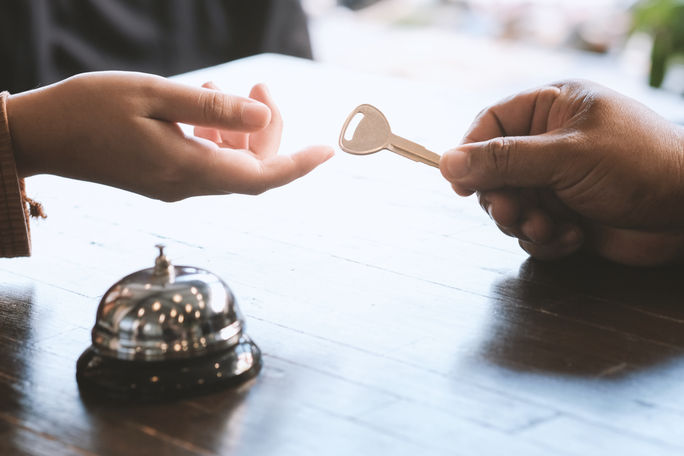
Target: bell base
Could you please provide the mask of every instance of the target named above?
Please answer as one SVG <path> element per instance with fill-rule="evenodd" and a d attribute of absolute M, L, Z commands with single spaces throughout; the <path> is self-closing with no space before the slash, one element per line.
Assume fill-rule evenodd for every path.
<path fill-rule="evenodd" d="M 235 346 L 225 350 L 193 358 L 163 361 L 127 361 L 101 355 L 96 348 L 90 346 L 78 359 L 76 376 L 81 395 L 93 399 L 130 400 L 148 402 L 178 399 L 207 393 L 230 387 L 234 387 L 255 377 L 260 371 L 262 364 L 260 349 L 244 334 Z"/>

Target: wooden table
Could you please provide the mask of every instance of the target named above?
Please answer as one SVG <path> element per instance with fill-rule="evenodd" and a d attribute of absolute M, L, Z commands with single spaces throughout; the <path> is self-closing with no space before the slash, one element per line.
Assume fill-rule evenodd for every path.
<path fill-rule="evenodd" d="M 0 261 L 0 454 L 204 455 L 497 454 L 657 455 L 684 454 L 684 283 L 681 269 L 631 269 L 578 257 L 554 264 L 530 261 L 513 240 L 500 234 L 472 198 L 458 198 L 436 170 L 387 153 L 360 158 L 341 153 L 305 179 L 257 197 L 235 195 L 197 198 L 170 205 L 106 187 L 45 176 L 29 179 L 30 193 L 46 205 L 50 218 L 33 224 L 34 257 Z M 75 359 L 88 346 L 98 300 L 108 286 L 130 272 L 151 266 L 160 241 L 176 264 L 200 265 L 229 282 L 247 319 L 248 332 L 264 352 L 264 369 L 256 380 L 242 388 L 173 403 L 143 406 L 97 404 L 81 400 L 75 379 Z M 185 75 L 179 78 L 194 85 L 210 79 L 234 92 L 245 93 L 253 82 L 267 81 L 281 106 L 286 123 L 283 152 L 315 143 L 334 144 L 345 116 L 355 105 L 369 101 L 385 110 L 395 132 L 441 152 L 456 143 L 474 115 L 493 99 L 487 93 L 463 93 L 457 86 L 439 87 L 343 71 L 296 59 L 265 55 Z"/>

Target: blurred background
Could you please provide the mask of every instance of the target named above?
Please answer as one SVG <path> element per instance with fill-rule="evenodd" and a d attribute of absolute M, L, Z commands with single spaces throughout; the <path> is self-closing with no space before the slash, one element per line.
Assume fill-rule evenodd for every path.
<path fill-rule="evenodd" d="M 576 77 L 590 78 L 634 95 L 653 87 L 670 97 L 684 95 L 684 0 L 413 0 L 302 0 L 308 18 L 314 59 L 368 72 L 414 79 L 431 83 L 458 84 L 466 89 L 494 91 L 504 93 L 555 80 Z M 684 120 L 684 111 L 672 115 Z"/>
<path fill-rule="evenodd" d="M 54 82 L 81 72 L 112 69 L 141 71 L 170 76 L 265 52 L 308 58 L 361 72 L 408 79 L 479 95 L 478 100 L 495 100 L 518 91 L 560 79 L 588 78 L 644 101 L 666 117 L 684 123 L 684 0 L 223 0 L 170 1 L 166 0 L 22 0 L 0 0 L 0 60 L 8 70 L 0 72 L 0 88 L 14 93 Z"/>

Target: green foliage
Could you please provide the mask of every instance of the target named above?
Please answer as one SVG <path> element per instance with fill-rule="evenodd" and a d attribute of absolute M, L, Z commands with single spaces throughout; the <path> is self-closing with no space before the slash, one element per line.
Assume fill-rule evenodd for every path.
<path fill-rule="evenodd" d="M 644 31 L 652 35 L 654 41 L 651 54 L 651 69 L 649 82 L 651 86 L 660 87 L 664 79 L 668 63 L 673 56 L 679 54 L 684 54 L 684 0 L 647 0 L 639 3 L 634 10 L 633 21 L 633 31 Z"/>

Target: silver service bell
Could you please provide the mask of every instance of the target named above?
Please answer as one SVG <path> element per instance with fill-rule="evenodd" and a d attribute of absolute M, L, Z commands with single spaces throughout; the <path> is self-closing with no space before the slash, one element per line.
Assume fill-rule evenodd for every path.
<path fill-rule="evenodd" d="M 173 266 L 164 253 L 163 246 L 158 244 L 159 254 L 153 268 L 144 269 L 129 275 L 113 285 L 101 299 L 92 333 L 92 345 L 82 354 L 77 363 L 77 380 L 82 393 L 108 397 L 147 400 L 182 397 L 241 383 L 257 375 L 261 367 L 261 352 L 244 332 L 245 324 L 230 288 L 217 276 L 205 270 L 188 266 Z"/>

